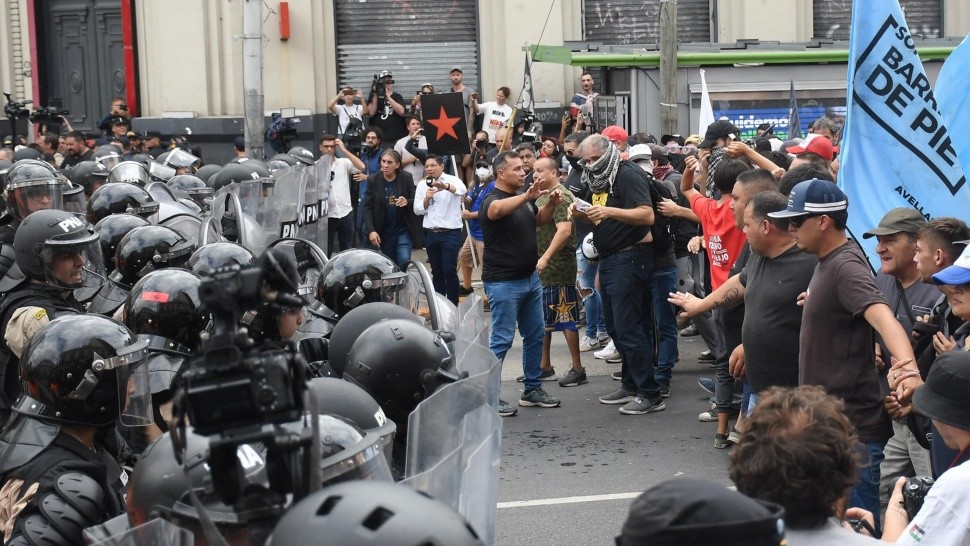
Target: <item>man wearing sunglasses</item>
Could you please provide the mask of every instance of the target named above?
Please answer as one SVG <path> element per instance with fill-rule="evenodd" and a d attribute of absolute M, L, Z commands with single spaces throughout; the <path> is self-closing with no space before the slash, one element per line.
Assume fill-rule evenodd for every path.
<path fill-rule="evenodd" d="M 851 493 L 848 506 L 864 508 L 876 514 L 879 510 L 879 466 L 884 458 L 883 450 L 893 430 L 884 411 L 878 374 L 874 365 L 874 334 L 878 332 L 887 347 L 893 364 L 901 363 L 915 369 L 913 351 L 905 332 L 874 282 L 872 271 L 858 243 L 847 238 L 848 203 L 845 194 L 832 182 L 813 178 L 794 186 L 785 210 L 768 214 L 772 217 L 788 219 L 790 232 L 801 250 L 819 256 L 819 262 L 806 292 L 799 296 L 798 304 L 804 306 L 799 348 L 799 385 L 821 385 L 828 393 L 843 399 L 847 416 L 855 428 L 859 439 L 860 481 Z M 901 381 L 890 378 L 890 388 L 896 390 Z"/>

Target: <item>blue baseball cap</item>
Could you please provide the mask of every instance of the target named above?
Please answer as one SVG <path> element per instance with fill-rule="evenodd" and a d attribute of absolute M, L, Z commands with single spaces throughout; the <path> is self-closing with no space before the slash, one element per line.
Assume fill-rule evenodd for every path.
<path fill-rule="evenodd" d="M 961 285 L 970 283 L 970 246 L 967 246 L 953 265 L 947 267 L 932 276 L 932 283 L 939 285 Z M 966 243 L 970 241 L 958 241 L 958 243 Z"/>
<path fill-rule="evenodd" d="M 785 218 L 808 215 L 820 215 L 847 210 L 848 204 L 846 196 L 838 186 L 830 181 L 819 179 L 814 179 L 800 182 L 792 189 L 786 210 L 771 213 L 767 215 L 776 218 Z"/>

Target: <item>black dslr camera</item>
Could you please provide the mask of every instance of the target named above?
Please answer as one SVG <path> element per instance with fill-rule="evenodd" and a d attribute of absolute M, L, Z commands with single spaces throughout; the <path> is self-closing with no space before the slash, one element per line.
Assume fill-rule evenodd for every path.
<path fill-rule="evenodd" d="M 935 482 L 932 477 L 924 476 L 915 476 L 907 479 L 902 491 L 903 501 L 903 505 L 909 519 L 912 520 L 921 509 L 927 494 Z"/>

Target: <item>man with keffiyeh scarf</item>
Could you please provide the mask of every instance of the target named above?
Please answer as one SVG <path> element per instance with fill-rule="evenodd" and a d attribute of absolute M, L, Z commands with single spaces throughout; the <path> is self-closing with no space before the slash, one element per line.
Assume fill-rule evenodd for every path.
<path fill-rule="evenodd" d="M 599 252 L 600 282 L 603 292 L 603 304 L 608 332 L 623 360 L 621 388 L 599 399 L 602 404 L 621 405 L 620 414 L 639 415 L 665 409 L 660 387 L 654 376 L 655 358 L 654 344 L 656 337 L 652 302 L 649 287 L 654 270 L 653 237 L 650 230 L 654 216 L 647 175 L 635 164 L 621 160 L 619 150 L 603 135 L 592 135 L 582 142 L 579 151 L 583 161 L 583 181 L 590 190 L 580 198 L 592 205 L 584 211 L 572 206 L 572 213 L 593 222 L 593 240 Z"/>

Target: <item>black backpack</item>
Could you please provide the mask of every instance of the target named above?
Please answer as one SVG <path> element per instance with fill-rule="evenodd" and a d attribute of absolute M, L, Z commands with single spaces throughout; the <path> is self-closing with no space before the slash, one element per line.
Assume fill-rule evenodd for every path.
<path fill-rule="evenodd" d="M 633 165 L 643 176 L 648 185 L 655 218 L 651 229 L 655 255 L 669 253 L 674 246 L 674 240 L 679 228 L 679 219 L 663 216 L 657 208 L 657 204 L 665 199 L 676 201 L 675 197 L 664 183 L 654 177 L 652 173 L 644 171 L 637 165 Z"/>

